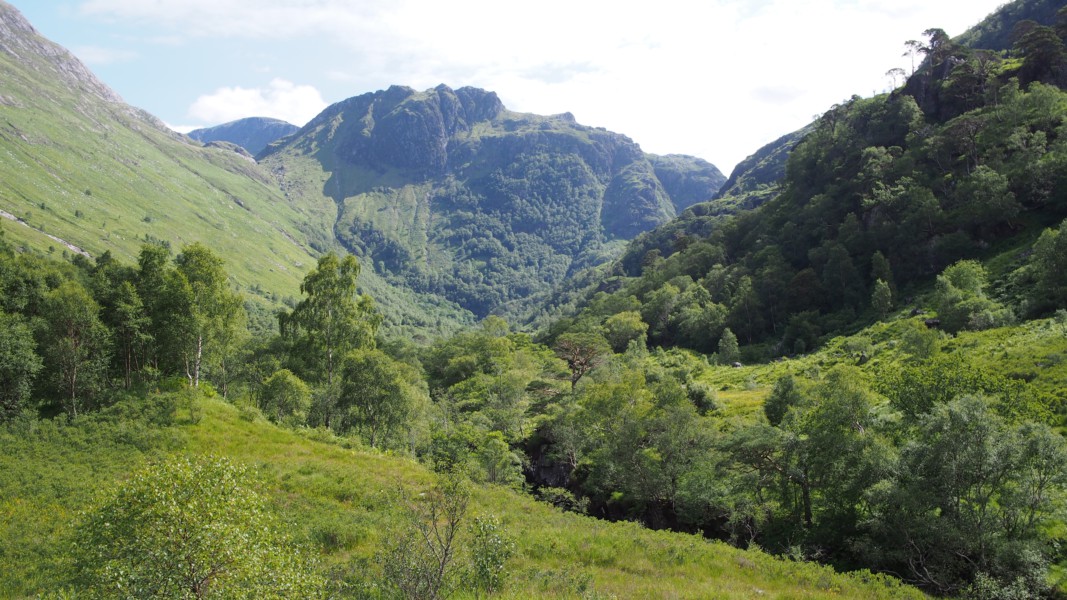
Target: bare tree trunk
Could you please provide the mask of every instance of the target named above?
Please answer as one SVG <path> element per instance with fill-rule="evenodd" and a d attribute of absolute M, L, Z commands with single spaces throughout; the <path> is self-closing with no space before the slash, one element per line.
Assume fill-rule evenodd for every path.
<path fill-rule="evenodd" d="M 77 408 L 76 392 L 77 370 L 76 366 L 72 367 L 72 368 L 69 380 L 70 390 L 70 400 L 72 413 L 74 417 L 78 417 Z"/>
<path fill-rule="evenodd" d="M 130 389 L 131 385 L 132 360 L 132 344 L 128 343 L 124 344 L 125 348 L 125 377 L 124 379 L 125 389 Z"/>
<path fill-rule="evenodd" d="M 194 388 L 198 388 L 199 384 L 201 363 L 202 359 L 202 350 L 203 336 L 198 334 L 194 366 L 193 385 Z"/>

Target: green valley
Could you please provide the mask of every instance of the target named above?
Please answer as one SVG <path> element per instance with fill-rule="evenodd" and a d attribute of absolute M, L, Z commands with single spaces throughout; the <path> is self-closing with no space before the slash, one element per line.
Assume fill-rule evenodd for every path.
<path fill-rule="evenodd" d="M 1067 8 L 1040 0 L 1015 0 L 956 40 L 937 28 L 907 46 L 924 60 L 891 92 L 835 103 L 807 127 L 759 149 L 726 179 L 712 164 L 689 155 L 649 155 L 625 135 L 579 124 L 570 113 L 544 116 L 509 111 L 494 92 L 471 87 L 389 88 L 332 104 L 298 131 L 254 118 L 230 130 L 270 144 L 253 157 L 228 138 L 201 145 L 124 103 L 68 52 L 41 37 L 11 6 L 0 1 L 0 563 L 0 596 L 15 598 L 899 598 L 1052 599 L 1067 595 Z"/>

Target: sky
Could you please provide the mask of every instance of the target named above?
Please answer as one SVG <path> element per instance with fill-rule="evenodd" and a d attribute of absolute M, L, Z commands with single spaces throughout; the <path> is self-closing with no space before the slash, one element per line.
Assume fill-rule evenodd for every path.
<path fill-rule="evenodd" d="M 734 165 L 765 144 L 803 126 L 835 104 L 855 95 L 869 96 L 891 88 L 890 68 L 913 68 L 904 53 L 906 40 L 923 40 L 922 31 L 937 27 L 955 37 L 999 7 L 1005 0 L 542 0 L 535 2 L 500 0 L 9 0 L 46 37 L 68 48 L 130 104 L 145 109 L 180 132 L 251 116 L 270 116 L 301 126 L 331 103 L 400 84 L 423 90 L 443 83 L 453 88 L 473 86 L 496 92 L 509 110 L 547 115 L 570 111 L 580 123 L 625 134 L 653 154 L 692 154 L 710 161 L 728 175 Z"/>

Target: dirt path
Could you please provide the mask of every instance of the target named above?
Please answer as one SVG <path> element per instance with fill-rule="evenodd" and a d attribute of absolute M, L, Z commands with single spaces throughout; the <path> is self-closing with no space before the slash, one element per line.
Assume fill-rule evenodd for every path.
<path fill-rule="evenodd" d="M 19 218 L 14 215 L 3 210 L 0 210 L 0 217 L 19 223 L 47 237 L 71 250 L 88 258 L 93 258 L 89 253 L 73 244 L 53 235 L 44 232 L 26 223 L 23 219 Z"/>

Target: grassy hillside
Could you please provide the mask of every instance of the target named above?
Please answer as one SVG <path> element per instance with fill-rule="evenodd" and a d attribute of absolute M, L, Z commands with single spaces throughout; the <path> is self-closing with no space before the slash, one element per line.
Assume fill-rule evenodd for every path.
<path fill-rule="evenodd" d="M 716 369 L 705 381 L 720 390 L 719 399 L 730 413 L 753 416 L 762 410 L 762 402 L 771 392 L 775 382 L 786 374 L 814 380 L 836 365 L 856 365 L 861 359 L 855 348 L 859 346 L 866 348 L 866 358 L 862 360 L 862 369 L 873 376 L 908 363 L 913 358 L 900 347 L 904 332 L 922 325 L 924 317 L 908 317 L 909 309 L 900 313 L 897 320 L 886 323 L 879 322 L 850 336 L 841 336 L 830 339 L 819 352 L 773 362 L 747 365 L 740 368 Z M 1062 415 L 1067 408 L 1067 324 L 1054 319 L 1041 319 L 1014 326 L 982 331 L 965 331 L 953 336 L 937 336 L 936 354 L 959 356 L 966 363 L 982 371 L 1002 373 L 1014 378 L 1027 381 L 1040 393 L 1049 399 L 1050 409 Z"/>
<path fill-rule="evenodd" d="M 274 175 L 246 156 L 218 147 L 205 147 L 171 131 L 151 115 L 126 104 L 98 80 L 70 53 L 40 36 L 11 6 L 0 2 L 0 181 L 0 223 L 13 243 L 43 253 L 83 252 L 94 257 L 108 251 L 126 263 L 135 262 L 141 243 L 167 242 L 175 253 L 184 245 L 202 241 L 225 259 L 232 280 L 243 293 L 269 310 L 298 295 L 299 281 L 320 253 L 337 247 L 331 230 L 337 213 L 333 204 L 305 204 L 294 199 L 306 196 L 280 187 Z M 410 292 L 395 289 L 366 268 L 362 284 L 378 298 L 391 334 L 425 336 L 455 330 L 471 320 L 467 313 L 438 299 L 420 299 Z"/>
<path fill-rule="evenodd" d="M 569 114 L 544 117 L 507 112 L 492 93 L 466 88 L 455 91 L 442 87 L 422 93 L 399 87 L 338 103 L 286 142 L 268 148 L 260 164 L 222 144 L 205 147 L 171 131 L 152 116 L 125 104 L 67 51 L 41 37 L 9 4 L 0 5 L 0 211 L 15 244 L 44 253 L 76 252 L 95 257 L 107 252 L 131 262 L 143 242 L 163 242 L 177 251 L 186 244 L 202 241 L 223 257 L 238 288 L 261 299 L 265 314 L 296 296 L 300 276 L 320 253 L 343 248 L 356 253 L 365 265 L 362 286 L 380 302 L 388 335 L 428 338 L 460 329 L 493 310 L 509 311 L 532 296 L 545 293 L 577 269 L 608 260 L 622 240 L 671 218 L 680 207 L 711 196 L 723 180 L 715 166 L 690 157 L 651 157 L 625 136 L 576 124 Z"/>
<path fill-rule="evenodd" d="M 256 284 L 282 295 L 295 294 L 301 274 L 312 261 L 309 242 L 298 226 L 307 219 L 285 202 L 268 173 L 235 153 L 202 147 L 172 132 L 150 116 L 119 101 L 89 75 L 74 57 L 30 31 L 13 38 L 25 45 L 17 46 L 6 35 L 11 52 L 0 52 L 0 97 L 0 170 L 0 208 L 26 225 L 5 225 L 11 237 L 37 249 L 59 251 L 66 249 L 43 233 L 66 240 L 95 256 L 107 251 L 132 262 L 142 241 L 163 240 L 175 246 L 199 241 L 210 244 L 231 260 L 233 276 L 243 288 Z M 6 5 L 0 8 L 7 24 L 21 18 Z M 103 91 L 85 88 L 96 83 Z"/>
<path fill-rule="evenodd" d="M 67 578 L 64 544 L 79 513 L 92 506 L 98 490 L 112 485 L 145 460 L 170 453 L 223 455 L 253 467 L 265 483 L 263 489 L 296 537 L 315 548 L 321 570 L 346 589 L 342 598 L 373 588 L 382 576 L 374 557 L 398 518 L 389 493 L 400 485 L 417 492 L 432 484 L 433 475 L 411 460 L 358 450 L 358 442 L 322 436 L 314 431 L 292 432 L 268 424 L 254 413 L 211 398 L 182 399 L 174 421 L 162 409 L 175 399 L 164 393 L 147 398 L 132 398 L 98 415 L 69 423 L 20 419 L 0 431 L 0 555 L 6 567 L 0 574 L 0 596 L 23 597 L 60 590 Z M 919 593 L 878 576 L 834 574 L 829 568 L 777 559 L 757 551 L 743 551 L 693 536 L 651 531 L 629 523 L 608 523 L 558 510 L 500 487 L 475 488 L 468 516 L 495 514 L 517 542 L 517 551 L 507 567 L 511 577 L 501 597 L 740 598 L 921 598 Z"/>

